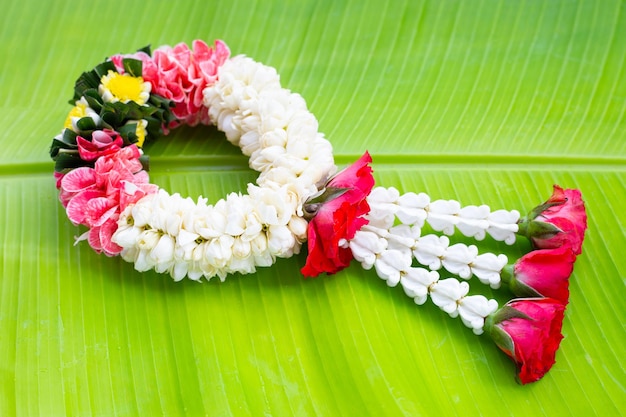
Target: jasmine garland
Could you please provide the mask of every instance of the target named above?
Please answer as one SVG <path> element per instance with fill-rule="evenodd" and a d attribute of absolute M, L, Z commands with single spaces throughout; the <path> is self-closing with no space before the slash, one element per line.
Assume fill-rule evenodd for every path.
<path fill-rule="evenodd" d="M 131 261 L 136 270 L 170 274 L 176 280 L 224 279 L 231 273 L 247 274 L 299 253 L 306 242 L 307 257 L 301 273 L 309 277 L 340 272 L 355 259 L 365 269 L 371 269 L 390 286 L 399 285 L 418 305 L 430 300 L 452 317 L 457 317 L 477 335 L 487 333 L 518 367 L 520 383 L 536 382 L 552 367 L 562 338 L 561 327 L 569 297 L 569 279 L 582 246 L 587 225 L 585 208 L 580 191 L 555 186 L 553 195 L 523 218 L 517 210 L 491 210 L 488 205 L 464 206 L 454 200 L 432 200 L 428 195 L 375 186 L 370 154 L 366 151 L 354 164 L 337 173 L 330 142 L 318 130 L 318 123 L 301 96 L 282 87 L 276 70 L 244 56 L 231 57 L 228 47 L 219 40 L 212 47 L 197 39 L 191 48 L 184 44 L 158 47 L 153 53 L 147 47 L 133 54 L 115 55 L 78 77 L 63 130 L 53 140 L 49 153 L 55 162 L 55 177 L 60 199 L 71 222 L 87 229 L 76 241 L 85 240 L 97 252 Z M 213 204 L 203 197 L 194 199 L 169 192 L 149 182 L 144 145 L 182 125 L 213 124 L 249 158 L 249 166 L 260 174 L 255 183 L 248 184 L 246 193 L 231 193 Z M 529 239 L 534 249 L 514 263 L 506 255 L 479 251 L 478 246 L 449 241 L 456 231 L 479 242 L 488 237 L 512 245 L 521 236 Z M 471 277 L 494 289 L 503 288 L 520 297 L 499 308 L 497 301 L 470 292 Z M 436 233 L 424 232 L 426 225 Z"/>

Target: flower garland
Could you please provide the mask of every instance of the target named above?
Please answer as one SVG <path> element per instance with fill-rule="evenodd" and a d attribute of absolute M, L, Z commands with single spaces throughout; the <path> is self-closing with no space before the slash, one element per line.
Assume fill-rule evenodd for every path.
<path fill-rule="evenodd" d="M 231 57 L 228 47 L 219 40 L 212 47 L 197 39 L 190 48 L 184 43 L 113 56 L 78 78 L 63 131 L 53 139 L 50 154 L 55 163 L 55 176 L 60 200 L 71 222 L 87 229 L 76 241 L 86 240 L 96 252 L 124 258 L 139 271 L 152 270 L 170 274 L 175 280 L 219 277 L 223 281 L 229 273 L 250 273 L 300 252 L 302 244 L 307 243 L 307 258 L 301 274 L 311 277 L 336 273 L 355 260 L 366 269 L 371 269 L 390 286 L 399 285 L 418 305 L 429 299 L 452 317 L 457 317 L 477 335 L 486 332 L 517 365 L 520 383 L 536 382 L 552 367 L 562 338 L 561 327 L 569 297 L 568 282 L 584 239 L 586 214 L 580 191 L 555 186 L 553 195 L 523 218 L 517 210 L 491 210 L 487 205 L 463 207 L 455 200 L 431 200 L 430 196 L 375 186 L 369 152 L 338 174 L 330 144 L 318 130 L 318 123 L 301 96 L 282 87 L 276 70 L 244 56 Z M 213 204 L 201 196 L 195 200 L 171 193 L 149 182 L 144 145 L 181 125 L 213 124 L 249 158 L 249 166 L 260 173 L 255 184 L 248 184 L 247 194 L 231 193 Z M 529 239 L 534 249 L 511 264 L 505 254 L 480 253 L 476 245 L 450 244 L 449 236 L 457 232 L 480 241 L 487 237 L 514 245 L 520 235 Z M 497 301 L 468 293 L 471 276 L 496 290 L 503 285 L 516 297 L 499 309 Z M 457 277 L 440 278 L 442 268 Z M 422 233 L 427 224 L 436 233 Z"/>

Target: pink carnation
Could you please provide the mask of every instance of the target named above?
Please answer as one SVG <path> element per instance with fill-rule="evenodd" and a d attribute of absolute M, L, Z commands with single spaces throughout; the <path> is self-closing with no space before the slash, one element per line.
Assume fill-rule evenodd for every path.
<path fill-rule="evenodd" d="M 117 222 L 120 214 L 129 204 L 133 204 L 145 195 L 156 192 L 158 187 L 149 183 L 147 172 L 143 170 L 139 159 L 141 154 L 135 144 L 121 149 L 114 153 L 100 157 L 95 164 L 95 168 L 81 167 L 68 172 L 60 181 L 60 200 L 66 209 L 68 217 L 74 225 L 85 225 L 90 229 L 79 240 L 86 239 L 96 252 L 103 252 L 110 257 L 119 254 L 123 249 L 110 240 L 117 227 Z"/>
<path fill-rule="evenodd" d="M 154 92 L 174 101 L 176 104 L 173 110 L 174 115 L 183 123 L 194 126 L 199 123 L 210 124 L 208 112 L 203 106 L 202 102 L 203 98 L 202 92 L 205 87 L 214 83 L 217 78 L 218 68 L 228 59 L 230 52 L 226 45 L 220 41 L 215 41 L 215 49 L 211 48 L 203 41 L 197 40 L 192 43 L 192 50 L 186 44 L 180 43 L 173 47 L 163 47 L 154 51 L 153 58 L 158 70 L 159 77 L 156 83 L 150 79 Z"/>
<path fill-rule="evenodd" d="M 173 112 L 180 122 L 193 126 L 199 123 L 210 125 L 208 113 L 202 104 L 203 99 L 202 90 L 216 81 L 218 68 L 230 57 L 230 51 L 224 42 L 217 40 L 213 48 L 209 47 L 204 41 L 194 40 L 191 49 L 184 43 L 179 43 L 173 47 L 165 46 L 155 50 L 152 57 L 142 52 L 129 55 L 116 55 L 110 58 L 120 73 L 124 73 L 122 61 L 124 57 L 138 59 L 143 62 L 142 76 L 144 80 L 151 83 L 152 92 L 174 101 L 175 105 Z"/>

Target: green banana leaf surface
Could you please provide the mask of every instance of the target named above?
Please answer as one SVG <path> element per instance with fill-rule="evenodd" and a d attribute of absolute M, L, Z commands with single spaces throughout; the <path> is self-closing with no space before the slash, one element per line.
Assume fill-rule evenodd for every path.
<path fill-rule="evenodd" d="M 626 4 L 620 1 L 396 0 L 177 1 L 95 0 L 84 2 L 26 0 L 6 3 L 0 16 L 0 242 L 0 415 L 5 416 L 369 416 L 515 416 L 619 416 L 626 407 L 626 302 L 626 214 Z M 73 244 L 83 230 L 71 224 L 59 202 L 48 152 L 52 138 L 62 130 L 77 77 L 113 54 L 195 40 L 225 40 L 234 55 L 244 54 L 277 69 L 283 86 L 301 94 L 333 147 L 337 165 L 342 168 L 369 150 L 377 184 L 427 194 L 433 199 L 458 199 L 463 205 L 480 204 L 525 212 L 549 198 L 553 184 L 582 190 L 590 225 L 570 282 L 570 299 L 563 326 L 564 338 L 552 369 L 541 381 L 523 386 L 515 382 L 516 366 L 487 336 L 477 336 L 431 303 L 421 306 L 356 263 L 334 275 L 305 280 L 300 273 L 306 252 L 249 275 L 233 275 L 222 281 L 176 283 L 167 275 L 135 272 L 132 264 L 94 253 L 86 242 Z M 186 196 L 217 199 L 232 191 L 241 191 L 257 178 L 246 158 L 213 127 L 183 127 L 147 146 L 152 183 Z M 488 239 L 475 244 L 483 251 L 504 252 L 512 261 L 529 249 L 526 241 L 510 246 Z M 505 302 L 513 295 L 471 281 L 472 290 Z M 474 242 L 456 235 L 453 241 Z"/>

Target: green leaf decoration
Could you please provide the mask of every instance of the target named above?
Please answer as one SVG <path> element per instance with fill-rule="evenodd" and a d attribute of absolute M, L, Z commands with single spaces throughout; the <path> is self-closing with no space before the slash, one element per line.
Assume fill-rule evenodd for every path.
<path fill-rule="evenodd" d="M 91 131 L 96 130 L 98 126 L 96 124 L 92 118 L 90 117 L 81 117 L 76 123 L 77 127 L 79 131 Z"/>
<path fill-rule="evenodd" d="M 54 159 L 61 149 L 66 149 L 77 150 L 77 144 L 76 140 L 77 134 L 70 129 L 64 129 L 61 135 L 53 139 L 52 145 L 50 151 L 50 156 Z"/>
<path fill-rule="evenodd" d="M 509 1 L 505 0 L 337 0 L 198 2 L 103 1 L 73 2 L 28 0 L 5 3 L 0 21 L 1 95 L 0 217 L 0 416 L 529 416 L 620 416 L 626 408 L 625 294 L 626 246 L 626 5 L 618 0 Z M 82 97 L 95 104 L 101 62 L 108 56 L 135 51 L 142 45 L 190 44 L 195 39 L 224 39 L 234 55 L 244 54 L 277 69 L 283 85 L 303 96 L 334 148 L 337 166 L 344 167 L 369 150 L 377 184 L 472 204 L 527 212 L 550 197 L 553 184 L 581 189 L 589 215 L 589 228 L 570 283 L 570 292 L 556 364 L 541 381 L 522 386 L 515 382 L 515 364 L 485 335 L 477 336 L 429 302 L 419 307 L 398 288 L 390 288 L 372 272 L 353 265 L 335 275 L 306 280 L 299 274 L 306 254 L 283 260 L 250 276 L 231 275 L 224 281 L 174 283 L 167 275 L 137 272 L 123 260 L 93 253 L 86 242 L 74 243 L 83 230 L 70 224 L 59 201 L 53 174 L 56 165 L 72 167 L 72 137 L 55 140 L 74 101 Z M 248 168 L 248 160 L 213 127 L 181 127 L 146 145 L 152 181 L 170 191 L 214 202 L 232 192 L 243 192 L 258 176 Z M 525 239 L 510 247 L 486 238 L 478 248 L 507 254 L 511 263 L 530 247 Z M 147 117 L 152 129 L 171 117 L 171 103 L 159 97 L 158 110 Z M 471 291 L 495 297 L 502 306 L 512 296 L 504 290 L 492 290 L 471 279 Z M 455 235 L 450 240 L 475 243 Z"/>
<path fill-rule="evenodd" d="M 74 89 L 74 96 L 70 103 L 72 105 L 84 95 L 86 90 L 97 89 L 100 83 L 101 78 L 109 72 L 107 71 L 116 71 L 115 66 L 112 61 L 104 61 L 96 66 L 92 70 L 84 72 L 82 74 L 77 80 Z"/>
<path fill-rule="evenodd" d="M 151 52 L 151 47 L 149 44 L 143 47 L 138 49 L 137 52 L 141 52 L 145 53 L 150 56 L 152 55 Z"/>
<path fill-rule="evenodd" d="M 127 146 L 138 141 L 138 138 L 136 134 L 137 123 L 129 123 L 118 129 L 118 133 L 124 138 L 124 145 Z"/>
<path fill-rule="evenodd" d="M 96 113 L 100 114 L 102 110 L 104 103 L 101 96 L 98 92 L 97 88 L 90 88 L 83 91 L 83 96 L 87 102 L 90 108 L 92 108 Z"/>
<path fill-rule="evenodd" d="M 81 159 L 79 155 L 77 150 L 65 151 L 67 150 L 59 151 L 55 159 L 55 171 L 60 172 L 66 172 L 73 169 L 85 166 L 93 167 L 94 163 L 85 161 Z"/>
<path fill-rule="evenodd" d="M 122 61 L 124 69 L 127 73 L 135 77 L 139 77 L 142 76 L 142 61 L 140 60 L 128 58 L 124 58 Z"/>

